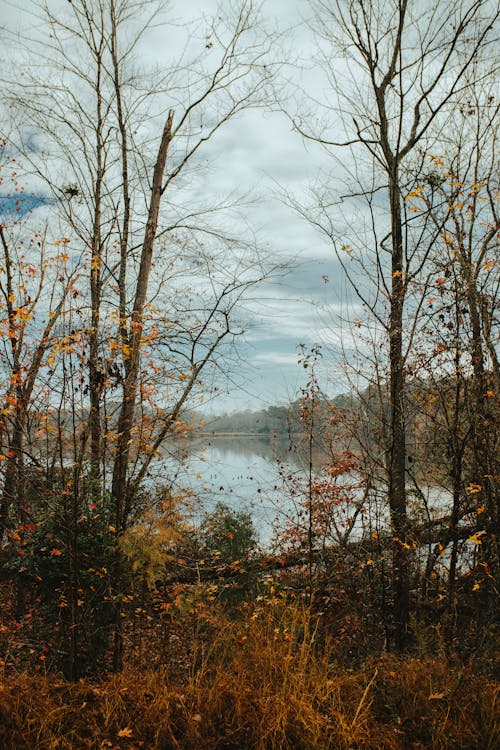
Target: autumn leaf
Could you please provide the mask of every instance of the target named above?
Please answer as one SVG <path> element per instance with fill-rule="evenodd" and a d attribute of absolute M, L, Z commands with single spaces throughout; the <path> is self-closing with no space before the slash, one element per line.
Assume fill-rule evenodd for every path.
<path fill-rule="evenodd" d="M 442 157 L 430 153 L 426 155 L 428 156 L 428 158 L 432 161 L 434 165 L 439 166 L 443 166 L 444 164 Z"/>
<path fill-rule="evenodd" d="M 91 270 L 99 270 L 101 266 L 102 262 L 98 255 L 94 255 L 91 261 Z"/>
<path fill-rule="evenodd" d="M 118 731 L 117 736 L 121 738 L 128 738 L 132 737 L 133 733 L 133 730 L 127 727 Z"/>
<path fill-rule="evenodd" d="M 476 483 L 470 482 L 466 490 L 467 495 L 471 495 L 480 493 L 482 491 L 482 487 L 481 485 Z"/>
<path fill-rule="evenodd" d="M 467 540 L 467 542 L 472 543 L 476 545 L 481 545 L 482 541 L 481 537 L 483 537 L 486 533 L 484 530 L 473 533 Z"/>

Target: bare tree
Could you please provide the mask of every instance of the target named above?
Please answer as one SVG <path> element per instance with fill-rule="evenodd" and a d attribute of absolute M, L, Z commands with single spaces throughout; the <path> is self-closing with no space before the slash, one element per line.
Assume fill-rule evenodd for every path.
<path fill-rule="evenodd" d="M 403 649 L 408 643 L 409 605 L 409 534 L 406 497 L 406 477 L 405 358 L 411 339 L 416 310 L 408 304 L 408 292 L 414 279 L 422 274 L 434 243 L 430 223 L 408 213 L 404 200 L 426 175 L 426 156 L 444 135 L 455 102 L 466 83 L 466 73 L 492 43 L 499 7 L 494 3 L 479 1 L 427 4 L 417 10 L 408 0 L 381 2 L 317 0 L 312 25 L 316 35 L 318 55 L 331 96 L 325 106 L 324 100 L 313 102 L 320 113 L 317 117 L 306 114 L 293 117 L 294 125 L 304 138 L 319 143 L 335 156 L 338 148 L 350 149 L 353 161 L 352 174 L 359 188 L 341 197 L 330 184 L 312 215 L 313 222 L 331 238 L 349 280 L 387 338 L 389 410 L 387 426 L 386 466 L 393 541 L 393 593 L 396 649 Z M 360 198 L 368 202 L 368 236 L 352 226 L 343 229 L 355 237 L 346 241 L 333 206 L 350 201 L 351 210 L 360 211 Z M 369 283 L 346 262 L 346 250 L 362 260 L 362 270 L 370 267 Z M 338 137 L 339 130 L 347 135 L 344 140 Z"/>
<path fill-rule="evenodd" d="M 260 31 L 257 13 L 250 0 L 220 10 L 212 22 L 206 21 L 179 45 L 177 25 L 166 23 L 162 4 L 127 0 L 76 0 L 63 9 L 40 6 L 40 22 L 46 30 L 42 42 L 33 39 L 43 79 L 30 72 L 6 88 L 9 107 L 19 135 L 18 144 L 37 179 L 42 179 L 52 193 L 72 266 L 88 273 L 89 284 L 79 301 L 85 311 L 88 423 L 80 425 L 83 437 L 90 436 L 89 475 L 103 502 L 107 494 L 111 496 L 116 534 L 120 535 L 128 526 L 137 492 L 165 438 L 170 434 L 206 368 L 226 341 L 238 334 L 232 311 L 249 289 L 270 272 L 248 243 L 221 229 L 217 219 L 231 203 L 218 196 L 196 198 L 195 179 L 202 166 L 202 151 L 224 125 L 248 107 L 263 106 L 268 100 L 268 83 L 273 65 L 270 58 L 271 38 Z M 143 354 L 154 338 L 154 363 L 169 356 L 172 371 L 182 359 L 187 367 L 173 394 L 167 391 L 176 378 L 156 379 L 158 411 L 148 451 L 137 453 L 140 390 L 146 376 Z M 196 307 L 200 295 L 189 294 L 188 285 L 175 283 L 186 245 L 195 248 L 204 236 L 216 252 L 225 253 L 224 268 L 219 273 L 202 255 L 190 283 L 208 290 L 202 309 Z M 136 57 L 153 25 L 178 53 L 177 61 L 146 73 L 140 71 Z M 120 617 L 121 558 L 117 545 L 114 591 L 116 615 L 114 666 L 120 668 L 122 657 Z M 186 294 L 193 300 L 193 310 L 171 321 L 152 302 Z M 253 260 L 242 265 L 238 243 Z M 111 413 L 102 413 L 106 401 L 114 403 Z M 33 138 L 40 146 L 32 149 Z"/>
<path fill-rule="evenodd" d="M 453 608 L 455 601 L 455 580 L 458 564 L 457 556 L 458 524 L 465 515 L 477 513 L 477 530 L 483 534 L 481 550 L 491 570 L 496 570 L 498 565 L 498 547 L 495 530 L 498 526 L 498 494 L 495 478 L 498 474 L 498 394 L 499 379 L 496 332 L 499 287 L 498 260 L 498 231 L 500 226 L 496 198 L 498 187 L 497 123 L 499 110 L 493 79 L 485 78 L 480 85 L 472 81 L 455 108 L 456 119 L 450 130 L 450 144 L 443 144 L 442 155 L 433 157 L 434 171 L 429 182 L 423 185 L 417 201 L 426 208 L 440 232 L 429 267 L 434 280 L 427 287 L 427 302 L 422 320 L 424 338 L 420 353 L 426 363 L 421 370 L 428 372 L 440 407 L 436 416 L 448 447 L 448 467 L 453 493 L 453 506 L 450 521 L 453 539 L 449 575 L 449 602 Z"/>

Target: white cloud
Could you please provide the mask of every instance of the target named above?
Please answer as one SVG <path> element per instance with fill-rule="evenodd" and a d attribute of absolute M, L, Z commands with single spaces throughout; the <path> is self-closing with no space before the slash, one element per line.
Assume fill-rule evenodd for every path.
<path fill-rule="evenodd" d="M 243 352 L 248 351 L 248 364 L 240 368 L 250 391 L 256 397 L 279 399 L 288 396 L 295 386 L 298 343 L 312 344 L 318 342 L 335 349 L 352 344 L 352 333 L 340 321 L 352 299 L 330 242 L 281 200 L 281 193 L 288 191 L 307 203 L 308 184 L 317 180 L 318 171 L 328 172 L 333 165 L 324 152 L 312 145 L 305 145 L 297 134 L 292 132 L 290 122 L 283 114 L 256 110 L 244 112 L 220 131 L 200 158 L 200 166 L 209 164 L 209 169 L 196 175 L 196 182 L 185 184 L 181 197 L 186 204 L 235 192 L 243 194 L 251 190 L 258 196 L 254 204 L 242 209 L 243 219 L 252 227 L 258 229 L 270 261 L 286 255 L 297 264 L 279 283 L 267 284 L 247 303 L 240 316 L 248 322 L 249 333 L 242 340 Z M 211 14 L 217 7 L 217 0 L 175 0 L 169 4 L 168 17 L 179 20 L 176 33 L 167 40 L 159 28 L 152 31 L 140 49 L 137 64 L 144 68 L 151 62 L 160 68 L 182 49 L 188 22 Z M 268 25 L 293 26 L 297 48 L 311 51 L 311 38 L 302 18 L 310 12 L 310 4 L 299 0 L 264 0 L 262 10 Z M 13 31 L 33 35 L 42 32 L 35 27 L 27 12 L 36 3 L 0 0 L 0 15 L 5 25 Z M 343 221 L 335 228 L 340 237 L 359 228 L 366 219 L 359 203 L 346 204 Z M 199 27 L 199 36 L 191 35 L 191 49 L 203 47 L 203 29 L 209 25 L 203 21 Z M 154 104 L 160 110 L 166 110 L 169 106 L 168 91 Z M 68 0 L 50 0 L 50 8 L 66 10 Z M 231 228 L 246 233 L 245 224 L 235 219 Z"/>

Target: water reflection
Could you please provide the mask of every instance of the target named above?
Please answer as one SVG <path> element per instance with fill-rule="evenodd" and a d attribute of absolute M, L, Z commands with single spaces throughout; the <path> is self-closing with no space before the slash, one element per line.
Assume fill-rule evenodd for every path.
<path fill-rule="evenodd" d="M 238 459 L 251 459 L 258 456 L 272 465 L 279 461 L 289 463 L 296 468 L 303 468 L 306 463 L 306 456 L 301 444 L 301 440 L 291 441 L 285 437 L 279 436 L 272 438 L 268 436 L 218 436 L 214 435 L 203 441 L 191 440 L 190 445 L 190 452 L 198 453 L 204 450 L 213 450 L 221 457 L 233 460 L 238 455 Z"/>
<path fill-rule="evenodd" d="M 189 490 L 194 497 L 195 517 L 200 518 L 206 513 L 212 511 L 217 502 L 222 502 L 235 510 L 251 513 L 259 539 L 267 546 L 274 536 L 275 529 L 295 519 L 299 504 L 305 500 L 308 456 L 305 446 L 298 441 L 294 444 L 285 439 L 254 436 L 208 436 L 203 439 L 191 440 L 185 448 L 184 460 L 180 462 L 172 445 L 173 456 L 162 461 L 158 479 L 168 477 L 175 490 Z M 364 496 L 363 511 L 355 515 L 355 522 L 350 539 L 389 524 L 386 490 L 381 486 L 372 486 L 368 497 L 361 489 L 352 495 L 352 501 L 343 503 L 334 512 L 339 525 L 339 535 L 349 527 L 349 520 L 360 498 Z M 421 487 L 417 497 L 409 496 L 409 511 L 416 519 L 423 511 L 422 496 L 427 496 L 428 513 L 440 517 L 449 502 L 449 491 L 434 487 Z M 315 471 L 326 459 L 317 452 L 314 456 Z M 302 478 L 302 492 L 298 488 L 297 478 Z M 352 472 L 349 479 L 356 483 L 356 473 Z"/>
<path fill-rule="evenodd" d="M 222 501 L 235 510 L 241 510 L 251 513 L 258 535 L 263 543 L 268 543 L 273 534 L 273 528 L 277 519 L 281 522 L 292 513 L 293 508 L 283 488 L 280 465 L 287 454 L 292 458 L 293 452 L 287 450 L 285 445 L 278 441 L 271 442 L 263 438 L 221 438 L 215 437 L 205 441 L 194 441 L 190 443 L 185 480 L 200 500 L 200 512 L 210 512 L 218 501 Z M 298 469 L 300 462 L 296 459 L 295 465 Z"/>

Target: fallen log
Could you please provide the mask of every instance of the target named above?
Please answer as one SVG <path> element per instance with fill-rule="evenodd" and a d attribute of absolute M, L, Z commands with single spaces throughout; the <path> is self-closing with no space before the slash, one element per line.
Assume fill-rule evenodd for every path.
<path fill-rule="evenodd" d="M 370 557 L 389 553 L 395 544 L 403 544 L 416 550 L 425 546 L 434 547 L 441 544 L 444 548 L 452 541 L 462 541 L 483 532 L 477 524 L 450 528 L 450 520 L 447 516 L 413 528 L 404 541 L 398 539 L 389 533 L 378 535 L 368 535 L 356 540 L 348 540 L 342 544 L 333 544 L 320 549 L 258 556 L 223 564 L 216 561 L 182 559 L 174 561 L 169 570 L 168 578 L 171 582 L 190 583 L 239 579 L 246 576 L 253 577 L 270 572 L 308 566 L 311 560 L 318 565 L 332 563 L 341 556 L 344 561 L 347 556 L 359 558 L 363 553 Z"/>

